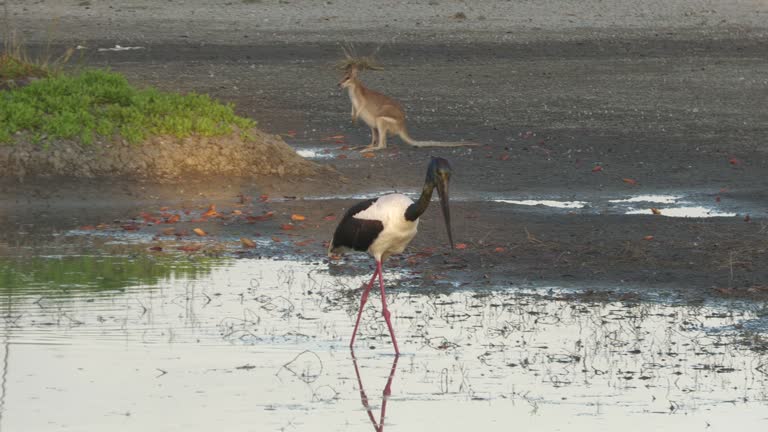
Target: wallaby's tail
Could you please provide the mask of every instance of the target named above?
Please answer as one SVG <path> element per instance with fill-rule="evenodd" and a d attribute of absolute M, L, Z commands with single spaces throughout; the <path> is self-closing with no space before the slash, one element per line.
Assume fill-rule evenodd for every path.
<path fill-rule="evenodd" d="M 479 146 L 480 144 L 476 143 L 463 141 L 461 142 L 454 142 L 432 141 L 417 141 L 411 138 L 405 130 L 401 130 L 399 134 L 400 138 L 405 142 L 410 145 L 417 147 L 450 147 L 473 146 Z"/>

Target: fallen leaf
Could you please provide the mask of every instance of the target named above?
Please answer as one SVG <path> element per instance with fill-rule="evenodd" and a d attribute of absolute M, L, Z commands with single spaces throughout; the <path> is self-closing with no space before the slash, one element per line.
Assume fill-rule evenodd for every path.
<path fill-rule="evenodd" d="M 190 244 L 192 245 L 188 245 L 178 246 L 177 249 L 178 250 L 186 252 L 192 252 L 200 250 L 202 247 L 202 245 L 196 244 Z"/>
<path fill-rule="evenodd" d="M 273 217 L 274 216 L 274 212 L 270 211 L 258 216 L 248 216 L 246 217 L 247 223 L 253 223 L 257 221 L 264 221 L 269 219 Z"/>
<path fill-rule="evenodd" d="M 592 170 L 592 172 L 599 172 L 603 170 L 603 167 L 599 165 L 595 166 Z"/>
<path fill-rule="evenodd" d="M 302 247 L 306 246 L 315 241 L 313 240 L 315 239 L 306 239 L 308 240 L 299 241 L 294 243 L 294 245 Z"/>
<path fill-rule="evenodd" d="M 236 216 L 242 215 L 242 211 L 236 209 L 232 211 L 232 214 Z"/>
<path fill-rule="evenodd" d="M 730 164 L 736 166 L 741 164 L 741 161 L 738 159 L 734 157 L 735 158 L 730 158 L 729 161 Z"/>
<path fill-rule="evenodd" d="M 154 251 L 161 251 L 164 249 L 160 246 L 152 246 L 154 247 L 150 247 L 149 250 Z"/>
<path fill-rule="evenodd" d="M 323 217 L 323 220 L 328 221 L 332 221 L 336 219 L 336 216 L 334 214 L 330 214 Z"/>
<path fill-rule="evenodd" d="M 468 247 L 467 244 L 463 243 L 457 243 L 455 246 L 456 249 L 466 249 Z"/>
<path fill-rule="evenodd" d="M 91 225 L 80 226 L 80 230 L 95 230 L 95 227 L 92 225 Z"/>
<path fill-rule="evenodd" d="M 180 219 L 180 217 L 178 214 L 174 214 L 166 219 L 165 222 L 167 224 L 173 224 L 177 223 Z"/>
<path fill-rule="evenodd" d="M 297 132 L 293 130 L 288 130 L 290 131 L 287 131 L 286 135 L 292 138 L 296 136 Z"/>
<path fill-rule="evenodd" d="M 269 198 L 269 196 L 265 194 L 261 194 L 263 195 L 260 195 L 260 202 L 267 202 Z"/>
<path fill-rule="evenodd" d="M 631 185 L 636 185 L 637 183 L 637 181 L 631 178 L 623 178 L 622 181 Z"/>
<path fill-rule="evenodd" d="M 205 231 L 199 228 L 194 228 L 193 231 L 196 235 L 201 236 L 206 236 L 207 234 Z"/>
<path fill-rule="evenodd" d="M 496 247 L 494 250 L 494 252 L 500 253 L 505 252 L 506 249 L 502 247 Z"/>
<path fill-rule="evenodd" d="M 654 236 L 652 235 L 648 235 L 643 237 L 643 240 L 649 241 L 654 239 Z"/>
<path fill-rule="evenodd" d="M 302 215 L 298 214 L 292 214 L 291 216 L 291 220 L 296 221 L 302 221 L 306 220 L 306 217 Z"/>
<path fill-rule="evenodd" d="M 170 208 L 166 206 L 159 208 L 159 211 L 164 212 L 168 211 L 169 209 Z"/>
<path fill-rule="evenodd" d="M 240 240 L 244 248 L 255 248 L 256 246 L 255 242 L 247 238 L 243 237 L 239 239 Z"/>
<path fill-rule="evenodd" d="M 282 230 L 286 230 L 286 231 L 295 229 L 296 227 L 295 225 L 291 224 L 282 224 L 281 227 Z"/>
<path fill-rule="evenodd" d="M 143 211 L 140 215 L 146 224 L 147 223 L 158 223 L 159 221 L 157 218 L 150 214 Z"/>
<path fill-rule="evenodd" d="M 270 239 L 274 242 L 279 242 L 283 241 L 279 238 L 274 236 Z"/>
<path fill-rule="evenodd" d="M 375 156 L 375 154 L 371 152 L 367 152 L 362 154 L 362 157 L 367 158 L 374 158 Z"/>
<path fill-rule="evenodd" d="M 510 157 L 511 156 L 507 153 L 503 153 L 499 158 L 500 160 L 505 161 L 509 159 Z"/>
<path fill-rule="evenodd" d="M 216 210 L 215 204 L 211 204 L 209 208 L 206 212 L 201 215 L 201 217 L 205 218 L 216 217 L 220 216 L 218 212 Z"/>
<path fill-rule="evenodd" d="M 344 139 L 345 137 L 345 135 L 335 135 L 333 136 L 327 137 L 327 140 L 333 140 Z"/>
<path fill-rule="evenodd" d="M 661 211 L 656 208 L 650 208 L 650 209 L 654 215 L 660 215 L 662 214 Z"/>
<path fill-rule="evenodd" d="M 122 229 L 128 231 L 135 231 L 140 229 L 140 227 L 136 224 L 125 224 L 121 226 Z"/>

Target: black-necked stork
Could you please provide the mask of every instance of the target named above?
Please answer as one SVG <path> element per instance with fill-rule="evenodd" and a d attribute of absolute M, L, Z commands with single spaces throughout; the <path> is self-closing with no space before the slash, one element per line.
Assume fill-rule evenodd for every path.
<path fill-rule="evenodd" d="M 363 201 L 353 206 L 347 211 L 337 227 L 329 247 L 329 255 L 339 253 L 345 250 L 365 251 L 376 260 L 376 269 L 370 281 L 363 292 L 359 311 L 349 347 L 353 347 L 363 309 L 375 280 L 378 274 L 382 302 L 383 314 L 388 327 L 396 354 L 400 354 L 390 319 L 390 313 L 387 307 L 382 272 L 382 262 L 392 254 L 401 253 L 416 235 L 419 218 L 426 210 L 430 202 L 434 189 L 437 188 L 450 244 L 453 249 L 452 231 L 451 233 L 448 189 L 451 172 L 450 164 L 444 158 L 431 158 L 421 195 L 416 203 L 405 195 L 394 193 Z"/>

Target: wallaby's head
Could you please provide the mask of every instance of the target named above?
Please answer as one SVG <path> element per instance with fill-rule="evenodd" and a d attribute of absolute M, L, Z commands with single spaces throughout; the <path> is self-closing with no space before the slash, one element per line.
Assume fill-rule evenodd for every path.
<path fill-rule="evenodd" d="M 357 80 L 357 75 L 358 71 L 356 67 L 351 66 L 346 68 L 344 75 L 338 84 L 339 88 L 347 88 L 351 86 L 353 81 Z"/>

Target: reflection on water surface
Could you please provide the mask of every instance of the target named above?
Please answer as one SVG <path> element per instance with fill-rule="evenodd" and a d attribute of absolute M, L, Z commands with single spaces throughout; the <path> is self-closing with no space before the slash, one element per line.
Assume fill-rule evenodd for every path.
<path fill-rule="evenodd" d="M 354 359 L 347 348 L 361 285 L 368 276 L 330 275 L 327 265 L 254 259 L 222 260 L 169 257 L 79 257 L 8 258 L 0 262 L 2 314 L 2 430 L 208 430 L 225 426 L 227 430 L 363 430 L 383 424 L 386 430 L 484 429 L 509 430 L 511 424 L 522 430 L 706 430 L 707 424 L 720 431 L 738 417 L 742 430 L 760 430 L 768 418 L 768 354 L 764 350 L 766 311 L 759 305 L 720 305 L 676 306 L 663 304 L 577 301 L 557 294 L 541 296 L 516 288 L 426 292 L 407 288 L 403 274 L 388 274 L 394 326 L 405 354 L 395 361 L 378 301 L 371 301 L 364 313 Z"/>

